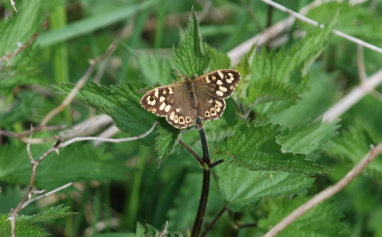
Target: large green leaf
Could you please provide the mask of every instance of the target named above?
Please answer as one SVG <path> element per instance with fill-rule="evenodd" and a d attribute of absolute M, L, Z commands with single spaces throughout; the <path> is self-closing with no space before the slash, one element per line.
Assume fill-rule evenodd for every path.
<path fill-rule="evenodd" d="M 288 194 L 292 194 L 301 192 L 307 189 L 315 179 L 302 174 L 292 174 L 284 172 L 254 171 L 250 171 L 246 169 L 227 164 L 222 164 L 217 167 L 217 170 L 219 189 L 221 196 L 229 209 L 235 212 L 243 211 L 246 206 L 256 206 L 262 198 Z"/>
<path fill-rule="evenodd" d="M 323 166 L 315 165 L 313 161 L 305 159 L 307 155 L 290 153 L 281 151 L 281 145 L 276 142 L 276 138 L 280 134 L 279 125 L 275 125 L 269 124 L 257 127 L 252 123 L 241 122 L 236 129 L 236 133 L 227 139 L 227 163 L 236 165 L 254 171 L 281 171 L 294 173 L 315 174 L 322 174 L 328 172 Z"/>

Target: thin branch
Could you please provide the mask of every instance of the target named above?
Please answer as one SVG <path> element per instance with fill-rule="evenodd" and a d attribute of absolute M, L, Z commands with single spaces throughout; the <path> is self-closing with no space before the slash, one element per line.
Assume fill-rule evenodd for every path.
<path fill-rule="evenodd" d="M 17 12 L 17 10 L 15 6 L 16 5 L 14 1 L 15 0 L 10 0 L 10 2 L 15 11 Z"/>
<path fill-rule="evenodd" d="M 281 5 L 270 0 L 261 0 L 261 1 L 289 14 L 298 19 L 305 22 L 315 26 L 319 26 L 320 28 L 324 28 L 324 25 L 317 22 L 300 14 L 289 9 Z M 346 39 L 359 45 L 361 45 L 370 49 L 377 52 L 382 53 L 382 49 L 374 45 L 368 43 L 359 39 L 346 34 L 340 31 L 334 29 L 334 30 L 331 31 L 336 35 Z"/>
<path fill-rule="evenodd" d="M 151 133 L 156 126 L 158 122 L 154 122 L 153 126 L 146 132 L 140 135 L 134 137 L 115 139 L 110 138 L 94 137 L 76 137 L 69 140 L 65 142 L 59 144 L 56 148 L 62 148 L 67 146 L 75 142 L 82 141 L 101 141 L 105 142 L 118 143 L 122 142 L 131 141 L 146 137 L 147 135 Z"/>
<path fill-rule="evenodd" d="M 203 172 L 203 176 L 201 196 L 199 202 L 198 210 L 195 219 L 191 235 L 191 237 L 197 237 L 199 234 L 203 223 L 207 202 L 209 193 L 210 177 L 210 171 L 209 166 L 211 165 L 209 156 L 207 140 L 206 138 L 204 129 L 200 118 L 198 116 L 197 120 L 196 125 L 195 127 L 199 130 L 199 134 L 201 139 L 203 152 L 203 165 L 204 167 Z"/>
<path fill-rule="evenodd" d="M 31 45 L 33 41 L 37 38 L 38 34 L 36 33 L 34 33 L 31 38 L 27 41 L 27 43 L 23 45 L 23 46 L 19 48 L 14 52 L 6 55 L 0 58 L 0 62 L 3 61 L 4 61 L 8 60 L 21 52 L 30 46 L 30 43 Z M 16 12 L 18 11 L 15 8 Z M 14 3 L 12 0 L 10 1 Z"/>
<path fill-rule="evenodd" d="M 28 205 L 33 202 L 46 197 L 58 192 L 72 185 L 73 183 L 71 182 L 69 183 L 68 183 L 47 193 L 41 195 L 31 199 L 27 201 L 22 205 L 21 209 L 25 208 Z"/>
<path fill-rule="evenodd" d="M 203 161 L 195 151 L 187 144 L 183 141 L 181 140 L 177 141 L 188 151 L 190 152 L 199 163 L 200 164 L 202 165 L 203 163 Z"/>
<path fill-rule="evenodd" d="M 164 237 L 166 235 L 168 226 L 168 221 L 165 222 L 165 227 L 163 231 L 160 233 L 159 233 L 158 237 Z"/>
<path fill-rule="evenodd" d="M 116 43 L 112 43 L 109 47 L 105 54 L 91 61 L 89 67 L 81 79 L 77 82 L 75 86 L 61 104 L 57 107 L 51 111 L 45 116 L 40 124 L 40 126 L 44 127 L 53 117 L 63 110 L 68 105 L 69 105 L 82 86 L 84 85 L 91 75 L 95 69 L 97 64 L 110 54 L 110 53 L 114 51 L 116 47 Z"/>
<path fill-rule="evenodd" d="M 216 223 L 217 221 L 223 214 L 227 209 L 227 208 L 225 205 L 218 213 L 214 218 L 211 223 L 207 226 L 201 235 L 201 237 L 205 237 L 207 234 L 212 228 Z"/>
<path fill-rule="evenodd" d="M 326 121 L 331 122 L 340 116 L 356 103 L 366 95 L 374 88 L 379 85 L 382 81 L 382 69 L 381 69 L 369 78 L 363 83 L 362 83 L 355 88 L 350 92 L 334 105 L 326 111 L 323 115 L 322 121 Z"/>
<path fill-rule="evenodd" d="M 298 208 L 282 220 L 262 237 L 271 237 L 275 236 L 293 222 L 305 213 L 320 203 L 337 193 L 345 187 L 365 169 L 369 163 L 373 161 L 382 151 L 382 142 L 375 147 L 371 147 L 370 151 L 368 152 L 354 168 L 348 172 L 344 178 L 334 185 L 327 188 L 316 195 Z"/>

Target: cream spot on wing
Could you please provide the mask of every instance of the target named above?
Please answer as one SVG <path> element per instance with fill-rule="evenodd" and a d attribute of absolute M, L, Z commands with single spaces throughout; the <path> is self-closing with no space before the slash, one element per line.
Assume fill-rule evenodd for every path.
<path fill-rule="evenodd" d="M 227 92 L 227 88 L 222 86 L 219 86 L 219 90 L 224 91 L 222 92 Z"/>
<path fill-rule="evenodd" d="M 221 112 L 219 111 L 221 110 L 219 106 L 215 105 L 215 108 L 217 112 Z"/>
<path fill-rule="evenodd" d="M 224 83 L 220 80 L 219 80 L 215 83 L 218 85 L 222 85 Z"/>
<path fill-rule="evenodd" d="M 156 104 L 156 100 L 153 98 L 155 97 L 149 96 L 147 99 L 148 104 L 154 106 Z"/>
<path fill-rule="evenodd" d="M 226 82 L 230 84 L 231 83 L 233 82 L 233 79 L 226 79 Z M 232 77 L 231 76 L 231 78 L 232 78 Z"/>
<path fill-rule="evenodd" d="M 206 102 L 211 103 L 213 102 L 213 99 L 211 99 Z"/>
<path fill-rule="evenodd" d="M 169 118 L 171 119 L 169 120 L 174 120 L 175 112 L 173 112 L 171 113 Z"/>
<path fill-rule="evenodd" d="M 164 112 L 168 112 L 171 108 L 171 105 L 167 105 L 164 110 L 166 111 Z"/>
<path fill-rule="evenodd" d="M 220 107 L 222 107 L 223 104 L 219 101 L 217 100 L 215 100 L 215 103 Z"/>
<path fill-rule="evenodd" d="M 219 96 L 223 96 L 225 94 L 221 91 L 219 90 L 215 92 L 217 93 L 216 94 Z"/>
<path fill-rule="evenodd" d="M 216 80 L 216 76 L 212 76 L 212 80 L 215 81 Z"/>
<path fill-rule="evenodd" d="M 216 113 L 215 109 L 212 108 L 210 111 L 212 116 L 216 115 Z"/>
<path fill-rule="evenodd" d="M 174 92 L 173 93 L 173 89 L 174 88 L 170 87 L 167 89 L 169 90 L 169 94 L 173 94 Z"/>
<path fill-rule="evenodd" d="M 230 90 L 234 90 L 235 88 L 232 84 L 230 87 Z"/>
<path fill-rule="evenodd" d="M 224 74 L 219 70 L 217 72 L 221 79 L 225 78 L 224 77 Z"/>
<path fill-rule="evenodd" d="M 165 88 L 162 92 L 163 95 L 166 95 L 167 93 L 166 89 Z"/>
<path fill-rule="evenodd" d="M 159 99 L 160 103 L 161 102 L 165 101 L 165 97 L 163 96 L 162 95 Z"/>
<path fill-rule="evenodd" d="M 231 77 L 234 77 L 234 74 L 230 73 L 227 74 Z"/>
<path fill-rule="evenodd" d="M 179 124 L 184 124 L 185 122 L 185 120 L 183 116 L 179 116 Z"/>
<path fill-rule="evenodd" d="M 176 112 L 179 112 L 181 109 L 180 108 L 176 108 Z"/>
<path fill-rule="evenodd" d="M 209 111 L 206 111 L 205 113 L 205 117 L 210 117 L 210 115 Z"/>
<path fill-rule="evenodd" d="M 211 81 L 207 75 L 205 78 L 205 79 L 207 83 L 210 83 Z"/>
<path fill-rule="evenodd" d="M 179 116 L 175 115 L 174 120 L 175 123 L 178 123 L 178 117 Z"/>
<path fill-rule="evenodd" d="M 159 110 L 163 110 L 165 108 L 166 104 L 164 102 L 160 105 Z"/>
<path fill-rule="evenodd" d="M 159 90 L 157 89 L 155 89 L 155 91 L 154 95 L 157 99 L 159 95 Z"/>
<path fill-rule="evenodd" d="M 154 113 L 156 113 L 157 109 L 156 108 L 152 108 L 151 111 Z"/>
<path fill-rule="evenodd" d="M 186 121 L 187 123 L 191 122 L 191 118 L 190 117 L 186 117 Z"/>

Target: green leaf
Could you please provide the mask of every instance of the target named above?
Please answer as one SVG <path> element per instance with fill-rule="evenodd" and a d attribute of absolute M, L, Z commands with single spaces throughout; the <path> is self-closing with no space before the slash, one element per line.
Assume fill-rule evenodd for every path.
<path fill-rule="evenodd" d="M 60 218 L 75 214 L 77 213 L 71 212 L 66 212 L 70 207 L 64 207 L 61 205 L 59 206 L 53 207 L 43 212 L 36 215 L 28 216 L 24 215 L 20 215 L 16 217 L 16 236 L 26 236 L 30 237 L 39 236 L 45 236 L 50 235 L 46 231 L 34 225 L 34 223 L 38 222 L 47 221 L 54 219 Z M 0 236 L 11 236 L 10 231 L 11 231 L 10 222 L 6 220 L 10 216 L 7 214 L 2 214 L 0 217 Z"/>
<path fill-rule="evenodd" d="M 252 63 L 252 73 L 250 83 L 247 90 L 248 99 L 244 101 L 248 106 L 255 102 L 269 102 L 256 106 L 256 111 L 265 116 L 269 116 L 274 112 L 284 110 L 293 105 L 299 97 L 300 94 L 308 89 L 306 85 L 308 81 L 307 71 L 314 60 L 323 50 L 327 42 L 335 23 L 335 18 L 323 29 L 317 27 L 310 33 L 299 43 L 290 48 L 287 53 L 284 49 L 277 52 L 273 51 L 269 53 L 263 51 L 254 55 Z M 274 89 L 267 86 L 269 85 L 275 85 Z"/>
<path fill-rule="evenodd" d="M 348 131 L 343 132 L 342 136 L 338 136 L 333 139 L 334 145 L 329 149 L 329 153 L 333 156 L 342 158 L 355 164 L 359 163 L 362 158 L 370 151 L 370 145 L 376 145 L 377 143 L 367 132 L 359 128 L 350 127 Z M 379 155 L 376 159 L 367 166 L 364 173 L 373 178 L 378 180 L 382 178 L 382 155 Z"/>
<path fill-rule="evenodd" d="M 281 171 L 293 173 L 301 173 L 313 175 L 316 174 L 322 174 L 328 172 L 324 167 L 317 165 L 311 160 L 306 160 L 306 155 L 290 153 L 283 153 L 281 150 L 281 146 L 276 141 L 277 136 L 280 134 L 279 125 L 275 125 L 269 124 L 257 127 L 252 123 L 248 125 L 246 122 L 242 122 L 237 126 L 235 134 L 227 139 L 227 163 L 246 168 L 246 169 L 254 171 Z"/>
<path fill-rule="evenodd" d="M 160 122 L 162 129 L 161 136 L 170 137 L 178 137 L 180 132 L 181 131 L 169 125 L 165 118 L 159 117 L 142 108 L 139 102 L 142 96 L 138 91 L 146 86 L 142 83 L 123 82 L 121 86 L 111 86 L 110 88 L 99 85 L 93 82 L 86 83 L 76 96 L 76 99 L 111 116 L 115 122 L 118 128 L 134 136 L 140 135 L 148 131 L 156 120 Z M 165 147 L 159 155 L 159 159 L 163 160 L 172 151 L 167 148 L 174 148 L 177 139 L 162 140 L 161 145 Z M 146 145 L 151 145 L 155 143 L 155 140 L 158 135 L 157 128 L 151 133 L 138 141 Z M 62 93 L 68 94 L 75 85 L 67 83 L 54 87 Z"/>
<path fill-rule="evenodd" d="M 292 128 L 284 130 L 282 134 L 276 139 L 282 146 L 282 150 L 285 152 L 290 152 L 308 154 L 315 152 L 321 151 L 326 143 L 331 139 L 337 135 L 337 131 L 340 125 L 338 124 L 338 120 L 331 123 L 323 123 L 319 122 L 311 123 L 302 123 Z"/>
<path fill-rule="evenodd" d="M 159 54 L 155 53 L 148 55 L 142 52 L 141 52 L 136 56 L 139 67 L 141 73 L 142 73 L 144 81 L 150 85 L 157 83 L 158 81 L 164 85 L 172 83 L 175 78 L 173 73 L 171 73 L 171 68 L 169 63 L 167 59 L 160 58 Z"/>
<path fill-rule="evenodd" d="M 222 69 L 226 69 L 230 68 L 231 61 L 227 54 L 217 49 L 212 47 L 205 43 L 204 46 L 206 50 L 207 51 L 208 51 L 211 56 L 211 62 L 210 69 L 208 70 L 212 71 Z"/>
<path fill-rule="evenodd" d="M 131 234 L 131 233 L 124 236 L 132 237 L 151 236 L 159 236 L 162 232 L 164 230 L 158 230 L 156 229 L 152 226 L 148 224 L 145 225 L 146 227 L 138 222 L 137 223 L 136 232 L 135 234 Z M 183 235 L 179 232 L 173 232 L 167 231 L 166 234 L 160 236 L 167 237 L 183 237 Z"/>
<path fill-rule="evenodd" d="M 174 129 L 171 125 L 167 125 L 166 127 L 162 127 L 158 128 L 158 133 L 160 134 L 156 137 L 155 142 L 155 148 L 157 152 L 158 156 L 159 165 L 163 162 L 166 157 L 171 153 L 175 146 L 178 142 L 182 135 L 182 133 L 178 132 L 171 132 L 175 130 Z"/>
<path fill-rule="evenodd" d="M 262 198 L 299 193 L 306 190 L 314 180 L 314 178 L 310 178 L 302 174 L 292 174 L 283 172 L 251 171 L 231 165 L 224 164 L 217 166 L 218 183 L 221 196 L 227 206 L 231 211 L 238 212 L 243 211 L 246 206 L 255 207 Z"/>
<path fill-rule="evenodd" d="M 195 78 L 197 76 L 207 73 L 211 62 L 211 58 L 207 51 L 204 49 L 198 23 L 197 16 L 192 8 L 192 13 L 189 19 L 188 25 L 185 31 L 181 35 L 181 39 L 179 44 L 177 48 L 173 47 L 173 51 L 170 56 L 169 61 L 172 67 L 185 76 L 191 79 Z"/>
<path fill-rule="evenodd" d="M 339 207 L 326 201 L 313 208 L 306 213 L 278 234 L 277 237 L 296 236 L 325 237 L 334 236 L 332 237 L 342 236 L 340 237 L 350 236 L 350 234 L 340 220 L 343 216 L 339 211 Z M 268 217 L 259 220 L 258 225 L 261 228 L 265 231 L 269 230 L 285 217 L 309 199 L 304 195 L 292 199 L 289 197 L 284 197 L 273 200 L 269 202 L 270 212 Z"/>
<path fill-rule="evenodd" d="M 111 155 L 102 151 L 102 149 L 93 150 L 91 144 L 86 145 L 82 144 L 73 144 L 63 149 L 60 149 L 60 155 L 52 153 L 39 165 L 35 183 L 37 187 L 48 189 L 53 189 L 69 182 L 92 180 L 104 181 L 105 180 L 121 180 L 126 179 L 126 174 L 130 169 L 123 165 L 126 160 L 119 160 L 111 159 Z M 21 184 L 29 184 L 31 168 L 26 150 L 26 144 L 19 144 L 17 145 L 4 145 L 0 151 L 0 180 Z M 32 145 L 31 150 L 34 158 L 37 159 L 52 146 L 46 145 Z"/>

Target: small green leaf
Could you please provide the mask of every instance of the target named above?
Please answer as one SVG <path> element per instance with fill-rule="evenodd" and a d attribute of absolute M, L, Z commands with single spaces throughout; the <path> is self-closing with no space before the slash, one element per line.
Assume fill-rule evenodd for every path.
<path fill-rule="evenodd" d="M 185 76 L 192 79 L 200 75 L 207 73 L 211 63 L 211 58 L 207 51 L 204 49 L 198 23 L 197 17 L 195 13 L 192 8 L 192 13 L 189 19 L 188 25 L 185 31 L 181 35 L 181 39 L 179 44 L 177 48 L 173 47 L 173 51 L 170 56 L 169 61 L 172 67 Z"/>
<path fill-rule="evenodd" d="M 59 205 L 60 206 L 56 206 L 49 208 L 50 209 L 44 211 L 41 213 L 35 215 L 29 216 L 20 216 L 20 219 L 22 219 L 30 221 L 33 223 L 46 221 L 50 220 L 64 217 L 77 214 L 78 213 L 72 212 L 67 212 L 70 208 L 70 207 Z"/>
<path fill-rule="evenodd" d="M 154 84 L 159 81 L 162 85 L 170 84 L 175 79 L 175 75 L 170 71 L 172 70 L 169 63 L 167 59 L 166 60 L 160 57 L 160 55 L 155 53 L 150 55 L 140 52 L 138 57 L 136 56 L 139 67 L 141 73 L 145 82 L 150 85 Z"/>
<path fill-rule="evenodd" d="M 210 71 L 212 71 L 222 69 L 226 69 L 230 68 L 231 61 L 227 54 L 217 49 L 212 47 L 205 43 L 204 45 L 206 50 L 207 51 L 208 51 L 211 56 L 211 60 Z"/>
<path fill-rule="evenodd" d="M 218 183 L 221 196 L 226 203 L 227 207 L 232 211 L 237 212 L 243 211 L 246 206 L 255 207 L 262 198 L 293 194 L 301 192 L 307 189 L 314 180 L 314 178 L 310 178 L 305 175 L 299 174 L 292 174 L 284 172 L 250 171 L 246 169 L 222 163 L 224 164 L 217 166 Z"/>
<path fill-rule="evenodd" d="M 317 165 L 311 160 L 306 160 L 306 155 L 301 154 L 285 153 L 281 152 L 281 145 L 276 142 L 276 138 L 280 134 L 279 125 L 273 125 L 269 124 L 258 127 L 251 123 L 248 126 L 246 122 L 242 122 L 237 127 L 235 134 L 227 139 L 227 163 L 236 165 L 254 171 L 281 171 L 293 173 L 301 173 L 313 175 L 329 172 L 321 166 Z"/>
<path fill-rule="evenodd" d="M 165 158 L 169 155 L 174 148 L 180 138 L 182 134 L 183 133 L 180 133 L 178 129 L 175 128 L 169 124 L 168 124 L 164 127 L 162 127 L 158 128 L 158 133 L 160 134 L 156 137 L 155 142 L 155 148 L 157 152 L 158 156 L 159 165 L 163 162 Z"/>
<path fill-rule="evenodd" d="M 280 237 L 299 236 L 322 237 L 327 237 L 331 236 L 335 237 L 340 236 L 340 237 L 351 236 L 344 225 L 339 221 L 343 216 L 340 212 L 338 206 L 330 203 L 326 201 L 313 208 L 306 213 L 287 227 L 276 236 Z M 303 195 L 292 199 L 289 197 L 284 197 L 269 201 L 270 211 L 268 218 L 259 219 L 258 226 L 265 231 L 269 230 L 285 217 L 309 199 Z"/>

